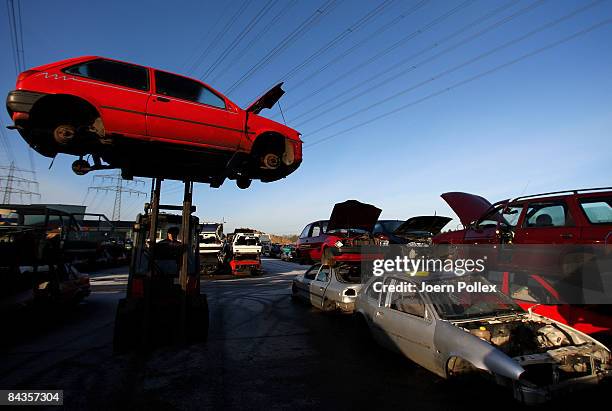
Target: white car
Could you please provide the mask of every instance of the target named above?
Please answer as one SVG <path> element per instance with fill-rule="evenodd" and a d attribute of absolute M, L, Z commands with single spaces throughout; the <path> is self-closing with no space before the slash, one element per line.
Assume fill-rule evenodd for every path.
<path fill-rule="evenodd" d="M 310 303 L 315 307 L 325 311 L 330 311 L 339 310 L 343 312 L 351 313 L 354 309 L 356 296 L 361 288 L 361 271 L 360 262 L 355 263 L 347 263 L 339 264 L 333 267 L 326 265 L 316 264 L 312 266 L 305 272 L 294 279 L 292 285 L 292 297 L 296 299 L 302 299 Z"/>
<path fill-rule="evenodd" d="M 562 392 L 597 383 L 612 374 L 610 351 L 598 341 L 568 326 L 542 316 L 525 311 L 510 298 L 498 291 L 488 292 L 470 292 L 468 288 L 460 289 L 462 285 L 477 287 L 492 284 L 480 276 L 433 275 L 429 273 L 426 277 L 410 277 L 403 274 L 387 274 L 380 277 L 371 277 L 365 284 L 356 301 L 355 311 L 367 324 L 375 339 L 382 345 L 401 353 L 419 365 L 444 378 L 469 374 L 479 374 L 491 377 L 498 384 L 511 388 L 516 399 L 527 404 L 541 403 Z M 436 288 L 440 291 L 421 292 L 424 288 Z"/>

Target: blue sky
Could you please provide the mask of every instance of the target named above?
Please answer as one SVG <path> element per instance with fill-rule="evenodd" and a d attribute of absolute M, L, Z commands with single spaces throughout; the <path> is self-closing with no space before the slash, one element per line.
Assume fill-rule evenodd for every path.
<path fill-rule="evenodd" d="M 438 195 L 447 191 L 466 191 L 480 194 L 493 201 L 522 194 L 572 188 L 611 186 L 612 120 L 612 23 L 484 77 L 317 144 L 312 143 L 416 101 L 612 17 L 612 1 L 602 1 L 588 8 L 589 1 L 429 0 L 411 14 L 398 18 L 421 1 L 391 1 L 357 30 L 346 31 L 384 1 L 340 1 L 311 28 L 228 95 L 243 107 L 302 62 L 310 61 L 286 81 L 282 105 L 288 125 L 302 132 L 305 145 L 303 166 L 285 180 L 268 184 L 254 182 L 249 190 L 238 190 L 231 181 L 216 189 L 196 184 L 195 200 L 201 220 L 226 220 L 226 227 L 251 226 L 274 233 L 298 233 L 309 221 L 328 217 L 334 203 L 352 198 L 382 207 L 384 218 L 404 219 L 414 215 L 434 213 L 456 217 Z M 220 2 L 192 1 L 139 1 L 72 2 L 60 1 L 22 1 L 25 66 L 30 67 L 78 55 L 102 55 L 199 77 L 225 52 L 227 57 L 205 80 L 223 93 L 326 1 L 267 0 Z M 59 155 L 50 171 L 48 158 L 33 154 L 43 202 L 81 203 L 85 199 L 90 211 L 112 214 L 113 194 L 85 194 L 93 176 L 74 176 L 69 167 L 74 158 Z M 0 90 L 7 94 L 13 87 L 16 76 L 11 55 L 7 12 L 4 4 L 0 9 L 0 43 L 5 51 L 0 67 Z M 27 148 L 15 131 L 5 132 L 16 159 L 28 167 Z M 133 218 L 145 199 L 124 196 L 122 218 Z M 226 49 L 261 10 L 268 11 L 234 49 Z M 180 185 L 166 182 L 162 202 L 181 201 Z M 365 62 L 405 37 L 404 43 L 365 66 Z M 513 43 L 469 64 L 472 59 L 515 39 Z M 340 39 L 324 52 L 306 60 L 335 38 Z M 362 87 L 325 105 L 334 97 L 355 86 Z M 367 93 L 352 97 L 371 86 L 392 79 Z M 282 121 L 276 108 L 263 114 Z M 382 103 L 385 98 L 407 89 L 412 90 Z M 324 69 L 320 69 L 347 51 L 346 56 Z M 286 6 L 285 13 L 276 22 L 271 19 Z M 1 111 L 2 124 L 9 124 L 8 114 Z M 237 20 L 217 36 L 235 14 Z M 313 97 L 305 97 L 334 81 Z M 7 155 L 2 152 L 0 162 L 7 163 Z M 375 81 L 363 82 L 382 72 Z M 402 65 L 398 62 L 419 55 Z M 504 18 L 517 14 L 503 25 Z"/>

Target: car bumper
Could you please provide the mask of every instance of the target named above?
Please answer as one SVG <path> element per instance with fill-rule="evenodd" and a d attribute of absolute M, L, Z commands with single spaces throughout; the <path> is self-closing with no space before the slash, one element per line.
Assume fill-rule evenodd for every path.
<path fill-rule="evenodd" d="M 19 90 L 15 90 L 8 93 L 6 103 L 7 109 L 12 119 L 15 112 L 16 113 L 27 113 L 29 114 L 34 104 L 42 97 L 47 94 L 34 92 Z"/>
<path fill-rule="evenodd" d="M 532 405 L 541 404 L 569 393 L 593 386 L 598 384 L 603 380 L 612 376 L 612 370 L 606 370 L 595 375 L 591 375 L 568 380 L 562 382 L 549 387 L 533 387 L 520 384 L 514 388 L 514 394 L 516 399 L 528 405 Z"/>

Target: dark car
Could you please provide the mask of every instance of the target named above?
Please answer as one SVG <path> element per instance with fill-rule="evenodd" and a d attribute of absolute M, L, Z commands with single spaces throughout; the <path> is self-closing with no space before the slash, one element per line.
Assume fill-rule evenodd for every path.
<path fill-rule="evenodd" d="M 442 229 L 452 219 L 448 217 L 436 216 L 416 216 L 405 221 L 401 220 L 379 220 L 375 225 L 373 231 L 374 236 L 380 240 L 381 245 L 394 244 L 426 243 L 427 244 L 431 243 L 431 238 L 439 233 Z"/>
<path fill-rule="evenodd" d="M 7 95 L 7 108 L 16 128 L 27 143 L 42 155 L 53 158 L 59 153 L 80 156 L 73 164 L 74 173 L 83 174 L 96 169 L 119 168 L 126 177 L 137 175 L 142 176 L 205 182 L 218 187 L 226 178 L 235 179 L 241 188 L 247 188 L 253 178 L 268 182 L 284 178 L 298 168 L 302 160 L 302 143 L 296 130 L 258 115 L 262 110 L 273 106 L 284 93 L 281 82 L 243 110 L 222 94 L 200 81 L 156 69 L 96 56 L 86 56 L 59 61 L 30 69 L 19 74 L 15 89 Z M 92 154 L 93 166 L 82 158 Z"/>
<path fill-rule="evenodd" d="M 273 258 L 280 258 L 282 252 L 280 244 L 273 243 L 270 247 L 269 256 Z"/>

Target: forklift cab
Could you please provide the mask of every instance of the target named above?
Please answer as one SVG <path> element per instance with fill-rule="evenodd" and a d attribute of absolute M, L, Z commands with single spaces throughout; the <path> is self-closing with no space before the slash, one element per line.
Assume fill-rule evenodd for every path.
<path fill-rule="evenodd" d="M 199 295 L 199 253 L 198 218 L 192 215 L 190 225 L 189 242 L 185 244 L 176 238 L 169 239 L 168 232 L 175 229 L 182 235 L 182 216 L 160 212 L 158 219 L 158 226 L 153 253 L 150 241 L 150 215 L 138 215 L 135 227 L 135 238 L 129 274 L 127 298 L 143 298 L 145 283 L 149 277 L 154 294 L 168 295 L 176 291 L 181 291 L 180 272 L 183 262 L 183 251 L 187 247 L 187 282 L 185 290 L 187 295 Z"/>
<path fill-rule="evenodd" d="M 199 229 L 198 218 L 191 215 L 194 207 L 188 212 L 189 220 L 184 220 L 185 216 L 170 214 L 162 210 L 182 210 L 179 206 L 158 205 L 158 213 L 149 212 L 144 215 L 138 215 L 135 225 L 135 238 L 130 266 L 126 298 L 120 300 L 117 310 L 114 337 L 114 352 L 124 352 L 137 347 L 154 347 L 175 342 L 193 342 L 206 340 L 208 331 L 208 308 L 206 296 L 200 292 L 199 247 Z M 187 234 L 183 230 L 183 221 L 189 221 Z M 156 227 L 154 236 L 150 231 L 151 226 Z"/>

